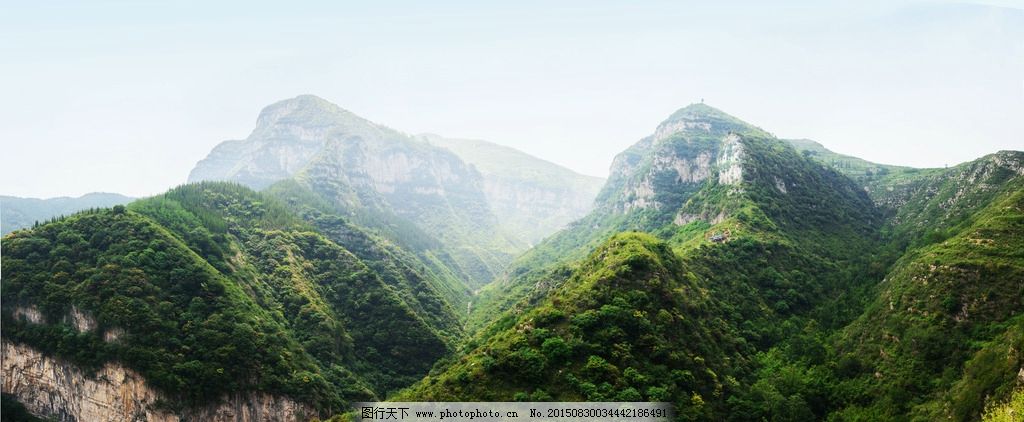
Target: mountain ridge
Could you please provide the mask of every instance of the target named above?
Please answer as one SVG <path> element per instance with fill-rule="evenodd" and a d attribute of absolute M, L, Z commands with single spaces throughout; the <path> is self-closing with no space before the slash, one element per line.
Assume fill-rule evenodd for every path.
<path fill-rule="evenodd" d="M 883 166 L 770 136 L 760 129 L 711 108 L 689 106 L 676 113 L 651 134 L 621 153 L 592 213 L 532 249 L 515 261 L 506 277 L 482 290 L 470 321 L 474 338 L 463 345 L 460 356 L 397 396 L 403 399 L 423 398 L 509 400 L 672 400 L 682 421 L 724 417 L 728 420 L 809 420 L 813 419 L 870 420 L 907 418 L 969 420 L 978 418 L 988 399 L 973 393 L 995 394 L 998 401 L 1012 393 L 1023 361 L 1012 346 L 1024 340 L 1013 321 L 1019 321 L 1021 291 L 1014 275 L 1024 264 L 1011 240 L 1023 233 L 1012 205 L 1022 193 L 1021 152 L 999 152 L 947 169 L 917 169 Z M 598 295 L 572 281 L 613 269 L 593 268 L 593 255 L 615 243 L 622 231 L 650 232 L 677 254 L 698 284 L 720 307 L 700 320 L 725 320 L 718 340 L 748 345 L 728 365 L 711 370 L 728 377 L 691 382 L 697 371 L 691 360 L 668 364 L 671 373 L 662 373 L 665 364 L 636 362 L 615 354 L 639 343 L 588 340 L 589 331 L 626 330 L 632 324 L 623 318 L 585 329 L 576 322 L 550 324 L 545 314 L 578 306 L 573 302 Z M 950 314 L 987 315 L 973 331 L 961 327 L 952 338 L 940 339 L 944 324 L 903 312 L 885 298 L 898 288 L 926 303 L 938 300 L 923 315 L 934 315 L 934 307 L 948 306 Z M 905 275 L 914 268 L 954 268 L 942 274 L 975 274 L 973 282 L 946 281 L 920 286 L 921 275 Z M 529 379 L 530 367 L 551 367 L 559 376 Z M 595 307 L 624 306 L 623 292 L 607 297 Z M 950 344 L 989 342 L 994 343 L 953 354 Z M 1006 363 L 993 363 L 993 353 L 1008 353 Z M 980 255 L 970 249 L 981 247 L 1004 255 Z M 724 161 L 717 158 L 728 144 L 733 147 Z M 991 224 L 1001 217 L 999 237 Z M 640 316 L 644 306 L 634 303 L 630 305 Z M 951 250 L 933 258 L 934 250 Z M 835 165 L 842 158 L 851 166 Z"/>
<path fill-rule="evenodd" d="M 492 143 L 400 134 L 316 97 L 302 96 L 266 107 L 249 139 L 218 145 L 200 174 L 220 172 L 236 182 L 196 182 L 125 206 L 88 210 L 3 237 L 3 309 L 5 373 L 53 355 L 46 363 L 85 372 L 118 363 L 142 379 L 181 416 L 232 403 L 247 413 L 261 409 L 328 416 L 358 400 L 669 401 L 679 420 L 978 420 L 986 407 L 1009 398 L 1024 385 L 1024 288 L 1019 282 L 1024 269 L 1024 152 L 1002 151 L 942 170 L 882 165 L 832 152 L 812 141 L 784 139 L 708 105 L 692 104 L 676 111 L 614 159 L 609 178 L 585 208 L 580 204 L 541 231 L 564 227 L 550 236 L 527 232 L 506 214 L 495 186 L 526 192 L 553 173 L 570 180 L 575 173 Z M 57 391 L 67 386 L 19 384 L 17 396 L 32 412 L 50 415 L 67 411 L 58 404 L 32 399 L 32 390 Z M 570 192 L 594 180 L 534 187 L 537 192 Z M 520 202 L 559 210 L 557 193 Z M 225 360 L 229 350 L 243 350 L 244 360 Z"/>

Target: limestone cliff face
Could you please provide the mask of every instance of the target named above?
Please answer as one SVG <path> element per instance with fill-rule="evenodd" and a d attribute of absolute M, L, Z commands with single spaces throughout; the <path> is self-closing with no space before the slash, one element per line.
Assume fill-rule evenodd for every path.
<path fill-rule="evenodd" d="M 283 421 L 303 421 L 317 414 L 314 409 L 289 399 L 262 393 L 238 394 L 222 398 L 219 404 L 175 412 L 167 407 L 168 399 L 149 387 L 139 374 L 120 365 L 108 363 L 91 375 L 67 362 L 41 353 L 33 348 L 3 340 L 0 344 L 0 374 L 3 391 L 14 396 L 33 414 L 62 421 L 127 421 L 172 422 L 191 420 L 227 422 Z"/>
<path fill-rule="evenodd" d="M 743 165 L 745 153 L 742 137 L 733 131 L 743 128 L 701 107 L 692 106 L 682 110 L 658 127 L 653 135 L 643 139 L 616 157 L 612 165 L 609 183 L 600 197 L 610 204 L 613 212 L 622 213 L 648 209 L 672 211 L 679 208 L 691 194 L 707 183 L 738 186 L 744 181 Z M 684 224 L 699 217 L 681 215 L 676 217 L 677 224 Z M 724 216 L 715 216 L 715 220 L 721 220 Z"/>
<path fill-rule="evenodd" d="M 450 151 L 417 138 L 369 121 L 315 96 L 305 95 L 270 105 L 261 112 L 254 130 L 245 140 L 222 142 L 189 175 L 190 183 L 205 180 L 234 181 L 259 190 L 281 180 L 294 179 L 335 206 L 339 214 L 354 218 L 355 223 L 380 230 L 393 241 L 407 247 L 403 240 L 432 238 L 417 244 L 444 245 L 454 257 L 457 273 L 466 274 L 464 281 L 473 286 L 490 281 L 518 251 L 526 248 L 527 243 L 508 234 L 501 226 L 484 193 L 485 182 L 481 173 Z M 425 256 L 440 253 L 415 250 Z M 420 233 L 409 234 L 412 226 Z"/>
<path fill-rule="evenodd" d="M 265 108 L 258 117 L 256 127 L 246 139 L 227 141 L 220 144 L 204 159 L 198 163 L 189 176 L 189 182 L 205 180 L 231 180 L 258 189 L 291 176 L 301 170 L 322 152 L 325 146 L 334 142 L 364 141 L 369 142 L 404 138 L 403 134 L 368 121 L 315 96 L 307 95 L 279 102 Z"/>

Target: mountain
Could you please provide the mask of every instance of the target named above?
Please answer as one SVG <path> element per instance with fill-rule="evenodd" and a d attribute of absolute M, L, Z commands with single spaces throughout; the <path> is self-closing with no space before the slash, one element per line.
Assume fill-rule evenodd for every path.
<path fill-rule="evenodd" d="M 189 181 L 226 180 L 261 189 L 291 179 L 333 207 L 333 212 L 371 229 L 427 261 L 440 263 L 436 270 L 454 273 L 472 290 L 492 280 L 518 252 L 583 212 L 591 199 L 587 190 L 575 194 L 577 185 L 592 189 L 596 182 L 549 163 L 509 149 L 501 149 L 505 157 L 512 157 L 524 166 L 519 171 L 474 158 L 476 167 L 437 143 L 441 138 L 413 137 L 369 121 L 317 97 L 307 95 L 269 105 L 260 113 L 255 130 L 245 139 L 220 143 L 190 174 Z M 548 215 L 530 225 L 529 216 L 548 211 Z M 569 176 L 541 183 L 538 177 L 550 175 Z"/>
<path fill-rule="evenodd" d="M 544 301 L 467 353 L 447 370 L 432 376 L 397 397 L 421 400 L 646 401 L 679 401 L 683 395 L 687 400 L 683 408 L 677 405 L 677 413 L 708 413 L 688 405 L 703 400 L 714 401 L 728 379 L 735 383 L 733 363 L 745 360 L 748 347 L 735 336 L 721 335 L 730 331 L 728 324 L 720 317 L 726 310 L 706 290 L 699 276 L 695 276 L 666 244 L 646 234 L 624 233 L 612 237 L 589 255 L 561 287 L 550 294 Z"/>
<path fill-rule="evenodd" d="M 456 139 L 427 134 L 419 137 L 429 143 L 441 146 L 452 151 L 464 161 L 474 166 L 484 176 L 484 192 L 493 211 L 507 233 L 513 234 L 521 243 L 534 244 L 588 213 L 592 207 L 594 199 L 604 183 L 603 179 L 579 174 L 561 166 L 529 155 L 511 148 L 480 140 Z"/>
<path fill-rule="evenodd" d="M 942 420 L 971 421 L 1013 416 L 1024 381 L 1024 152 L 1001 151 L 950 168 L 920 169 L 876 164 L 830 151 L 813 141 L 777 139 L 768 132 L 702 103 L 683 107 L 614 159 L 608 180 L 595 194 L 590 179 L 509 149 L 482 142 L 406 135 L 369 122 L 315 97 L 303 96 L 266 107 L 249 139 L 222 144 L 193 171 L 193 178 L 234 180 L 198 182 L 114 208 L 93 208 L 10 233 L 1 241 L 0 355 L 5 418 L 31 414 L 65 420 L 301 420 L 336 415 L 360 400 L 552 401 L 666 401 L 674 404 L 677 420 L 776 421 Z"/>
<path fill-rule="evenodd" d="M 0 196 L 0 235 L 16 230 L 30 227 L 36 223 L 40 223 L 57 216 L 68 215 L 85 209 L 110 207 L 130 202 L 134 198 L 112 193 L 90 193 L 76 198 L 66 197 L 51 198 L 47 199 L 23 198 L 11 196 Z"/>
<path fill-rule="evenodd" d="M 986 404 L 1003 402 L 1024 382 L 1024 341 L 1021 272 L 1024 267 L 1024 202 L 1024 152 L 1005 151 L 948 169 L 917 169 L 880 165 L 833 153 L 807 141 L 782 140 L 702 103 L 676 111 L 651 134 L 616 157 L 608 181 L 590 214 L 519 257 L 505 277 L 486 287 L 477 298 L 470 321 L 471 340 L 422 381 L 398 394 L 404 400 L 664 400 L 674 402 L 680 420 L 978 420 Z"/>
<path fill-rule="evenodd" d="M 269 105 L 261 112 L 255 129 L 246 140 L 223 142 L 190 173 L 189 180 L 228 180 L 261 189 L 280 181 L 292 179 L 332 205 L 336 214 L 348 217 L 362 226 L 377 230 L 389 239 L 429 260 L 438 255 L 470 287 L 486 284 L 524 245 L 518 245 L 501 230 L 485 199 L 480 174 L 449 151 L 363 119 L 320 98 L 307 95 Z"/>
<path fill-rule="evenodd" d="M 826 230 L 865 233 L 878 217 L 868 198 L 855 184 L 833 171 L 822 167 L 762 130 L 704 104 L 693 104 L 674 113 L 657 127 L 654 132 L 615 157 L 608 181 L 597 198 L 594 211 L 520 257 L 509 272 L 510 276 L 484 289 L 475 305 L 471 325 L 477 327 L 489 320 L 499 310 L 508 309 L 531 292 L 538 279 L 547 279 L 546 269 L 557 262 L 581 258 L 605 239 L 623 230 L 637 230 L 655 234 L 677 247 L 693 243 L 696 238 L 710 236 L 712 225 L 723 234 L 739 218 L 748 219 L 744 226 L 769 219 L 771 225 L 786 224 L 792 231 L 802 231 L 809 226 Z M 821 237 L 817 231 L 812 230 L 804 236 Z"/>
<path fill-rule="evenodd" d="M 788 393 L 781 408 L 762 409 L 735 401 L 756 394 L 749 389 L 760 380 L 759 366 L 789 344 L 818 334 L 818 330 L 843 324 L 857 314 L 832 310 L 852 301 L 852 293 L 869 284 L 867 257 L 875 250 L 881 217 L 864 191 L 847 178 L 815 162 L 761 130 L 705 105 L 692 105 L 673 114 L 653 132 L 615 158 L 609 179 L 591 214 L 540 244 L 515 264 L 509 277 L 482 292 L 477 316 L 480 330 L 465 346 L 463 356 L 398 396 L 411 399 L 510 400 L 521 398 L 567 400 L 663 400 L 673 402 L 681 419 L 703 419 L 730 414 L 737 420 L 752 420 L 797 410 L 796 416 L 819 416 L 815 396 Z M 618 234 L 623 231 L 640 231 L 652 234 Z"/>
<path fill-rule="evenodd" d="M 785 141 L 792 145 L 799 152 L 847 176 L 861 184 L 865 184 L 872 180 L 875 180 L 893 173 L 912 172 L 919 171 L 915 168 L 874 163 L 863 159 L 834 152 L 829 150 L 819 143 L 809 139 L 786 139 Z"/>
<path fill-rule="evenodd" d="M 277 200 L 234 184 L 208 182 L 180 187 L 165 194 L 108 209 L 86 211 L 4 237 L 2 247 L 4 274 L 2 300 L 5 393 L 12 394 L 35 414 L 88 416 L 118 419 L 146 418 L 146 414 L 204 419 L 230 408 L 241 417 L 260 419 L 261 412 L 284 420 L 330 414 L 357 400 L 379 398 L 422 377 L 439 357 L 446 355 L 460 327 L 451 309 L 446 309 L 440 294 L 421 282 L 403 277 L 402 269 L 382 270 L 381 263 L 359 258 L 387 252 L 387 246 L 366 233 L 349 232 L 348 236 L 361 236 L 364 249 L 354 252 L 328 239 Z M 60 398 L 84 397 L 74 406 Z"/>
<path fill-rule="evenodd" d="M 903 181 L 879 192 L 879 203 L 892 213 L 885 227 L 891 234 L 889 247 L 900 255 L 876 289 L 878 293 L 861 316 L 841 333 L 836 347 L 849 367 L 848 382 L 866 387 L 864 396 L 852 398 L 842 411 L 879 418 L 892 418 L 905 414 L 918 419 L 974 420 L 983 411 L 983 397 L 1007 397 L 1017 385 L 1024 382 L 1020 375 L 1024 365 L 1024 313 L 1024 242 L 1024 153 L 1004 151 L 948 169 L 920 174 L 908 183 Z"/>

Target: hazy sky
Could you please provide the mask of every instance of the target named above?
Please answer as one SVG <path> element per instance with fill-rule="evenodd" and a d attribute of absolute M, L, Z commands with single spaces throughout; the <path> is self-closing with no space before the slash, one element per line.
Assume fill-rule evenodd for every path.
<path fill-rule="evenodd" d="M 920 166 L 952 165 L 1001 149 L 1024 149 L 1024 3 L 1009 0 L 966 3 L 905 1 L 833 2 L 715 2 L 563 2 L 519 0 L 488 5 L 483 2 L 269 2 L 25 1 L 0 4 L 0 194 L 42 197 L 109 191 L 138 196 L 158 193 L 185 180 L 190 169 L 220 141 L 247 137 L 262 106 L 303 93 L 316 94 L 369 119 L 406 132 L 484 139 L 508 145 L 588 174 L 604 176 L 614 155 L 650 132 L 675 109 L 701 100 L 780 136 L 816 139 L 833 150 L 880 162 Z"/>

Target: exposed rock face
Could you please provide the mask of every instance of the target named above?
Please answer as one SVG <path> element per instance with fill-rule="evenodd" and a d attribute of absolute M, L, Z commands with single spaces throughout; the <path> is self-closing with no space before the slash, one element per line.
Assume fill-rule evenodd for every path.
<path fill-rule="evenodd" d="M 12 313 L 12 316 L 16 319 L 20 318 L 32 323 L 38 324 L 43 322 L 44 319 L 42 314 L 36 306 L 17 306 Z"/>
<path fill-rule="evenodd" d="M 788 193 L 788 190 L 787 190 L 785 181 L 777 176 L 773 176 L 774 184 L 775 182 L 775 187 L 779 192 L 784 193 Z"/>
<path fill-rule="evenodd" d="M 365 187 L 382 194 L 394 193 L 403 188 L 402 184 L 415 183 L 421 192 L 444 196 L 448 183 L 480 189 L 482 185 L 481 177 L 451 153 L 415 140 L 409 136 L 366 120 L 322 99 L 312 96 L 302 96 L 273 104 L 262 111 L 253 132 L 244 140 L 224 142 L 216 147 L 207 158 L 199 162 L 188 178 L 190 182 L 205 180 L 222 180 L 235 181 L 257 189 L 293 176 L 312 165 L 321 165 L 327 162 L 338 165 L 348 177 L 365 183 Z"/>
<path fill-rule="evenodd" d="M 3 341 L 0 346 L 3 359 L 1 369 L 3 391 L 16 397 L 33 414 L 55 418 L 62 421 L 173 421 L 178 420 L 171 413 L 155 409 L 154 405 L 159 396 L 146 386 L 140 376 L 117 365 L 106 365 L 97 372 L 94 377 L 88 377 L 81 371 L 67 364 L 46 356 L 31 348 Z"/>
<path fill-rule="evenodd" d="M 670 119 L 660 124 L 656 130 L 654 136 L 655 140 L 659 141 L 667 138 L 680 132 L 696 130 L 710 133 L 712 128 L 711 122 L 699 118 L 699 116 L 690 115 L 686 115 L 674 120 Z"/>
<path fill-rule="evenodd" d="M 741 162 L 744 154 L 742 145 L 738 136 L 734 134 L 730 134 L 723 140 L 721 152 L 718 157 L 717 163 L 719 171 L 719 184 L 733 185 L 741 183 L 743 179 Z"/>
<path fill-rule="evenodd" d="M 16 397 L 33 414 L 63 421 L 128 421 L 173 422 L 185 420 L 195 420 L 229 422 L 272 421 L 300 421 L 316 415 L 315 410 L 292 400 L 261 393 L 239 394 L 224 398 L 220 404 L 178 412 L 159 406 L 160 401 L 167 402 L 166 398 L 148 386 L 143 378 L 135 372 L 117 364 L 106 364 L 94 374 L 87 374 L 69 363 L 43 354 L 32 348 L 3 340 L 0 344 L 0 374 L 3 391 Z"/>
<path fill-rule="evenodd" d="M 509 237 L 517 250 L 535 242 L 588 213 L 604 180 L 579 174 L 516 150 L 482 141 L 450 139 L 434 135 L 410 136 L 366 120 L 320 98 L 306 95 L 272 104 L 261 112 L 255 130 L 245 139 L 220 143 L 190 174 L 189 181 L 212 180 L 234 181 L 259 189 L 289 177 L 304 177 L 312 183 L 332 182 L 343 190 L 335 196 L 348 207 L 383 207 L 414 222 L 433 216 L 438 216 L 440 228 L 427 224 L 424 228 L 441 234 L 459 230 L 450 223 L 466 219 L 474 231 L 487 231 L 500 224 L 503 233 L 488 233 L 489 238 Z M 443 204 L 441 208 L 467 211 L 465 215 L 452 217 L 448 211 L 439 212 L 422 209 L 421 204 Z M 473 201 L 484 206 L 466 206 Z"/>
<path fill-rule="evenodd" d="M 91 331 L 97 328 L 97 322 L 94 317 L 85 312 L 81 311 L 77 306 L 72 306 L 70 311 L 66 319 L 77 331 L 82 332 Z"/>
<path fill-rule="evenodd" d="M 652 136 L 645 138 L 616 157 L 613 163 L 607 189 L 612 189 L 602 193 L 601 197 L 619 196 L 613 211 L 623 213 L 644 209 L 669 210 L 678 209 L 689 195 L 710 181 L 723 185 L 739 185 L 744 181 L 743 166 L 745 151 L 741 136 L 732 131 L 745 129 L 730 117 L 708 107 L 697 105 L 682 109 L 660 125 Z M 680 215 L 675 218 L 677 225 L 700 219 L 722 220 L 723 216 Z M 748 127 L 747 131 L 759 131 Z"/>
<path fill-rule="evenodd" d="M 379 229 L 397 243 L 406 238 L 436 237 L 436 242 L 450 251 L 469 285 L 479 285 L 490 281 L 517 252 L 528 246 L 503 230 L 484 193 L 484 178 L 478 171 L 447 149 L 369 121 L 315 96 L 306 95 L 269 105 L 260 113 L 255 130 L 244 140 L 223 142 L 189 174 L 189 181 L 214 180 L 234 181 L 259 190 L 283 179 L 293 178 L 328 200 L 344 215 L 353 217 L 357 223 Z M 407 228 L 411 222 L 422 234 L 394 233 L 396 227 Z"/>
<path fill-rule="evenodd" d="M 81 310 L 76 306 L 72 306 L 68 314 L 64 316 L 63 322 L 69 324 L 79 332 L 86 332 L 95 330 L 99 327 L 95 317 L 86 312 Z M 34 324 L 41 324 L 45 322 L 45 318 L 35 305 L 16 307 L 12 313 L 13 318 L 17 319 L 21 319 Z M 103 335 L 105 341 L 110 342 L 116 341 L 125 334 L 123 329 L 115 327 L 104 332 Z"/>
<path fill-rule="evenodd" d="M 484 191 L 488 201 L 501 224 L 507 228 L 509 233 L 528 244 L 533 244 L 586 214 L 591 208 L 599 186 L 588 191 L 579 191 L 568 188 L 562 189 L 554 189 L 499 177 L 485 177 Z"/>
<path fill-rule="evenodd" d="M 660 209 L 660 203 L 654 200 L 655 192 L 650 178 L 644 178 L 638 184 L 627 191 L 627 199 L 621 206 L 622 212 L 626 212 L 648 208 Z"/>
<path fill-rule="evenodd" d="M 260 114 L 253 132 L 244 140 L 225 141 L 219 145 L 203 160 L 198 163 L 189 176 L 189 181 L 214 180 L 231 180 L 259 189 L 279 180 L 287 178 L 299 171 L 318 155 L 327 143 L 358 139 L 371 142 L 386 139 L 404 137 L 401 133 L 372 123 L 315 96 L 305 95 L 291 100 L 281 101 L 265 108 Z"/>

